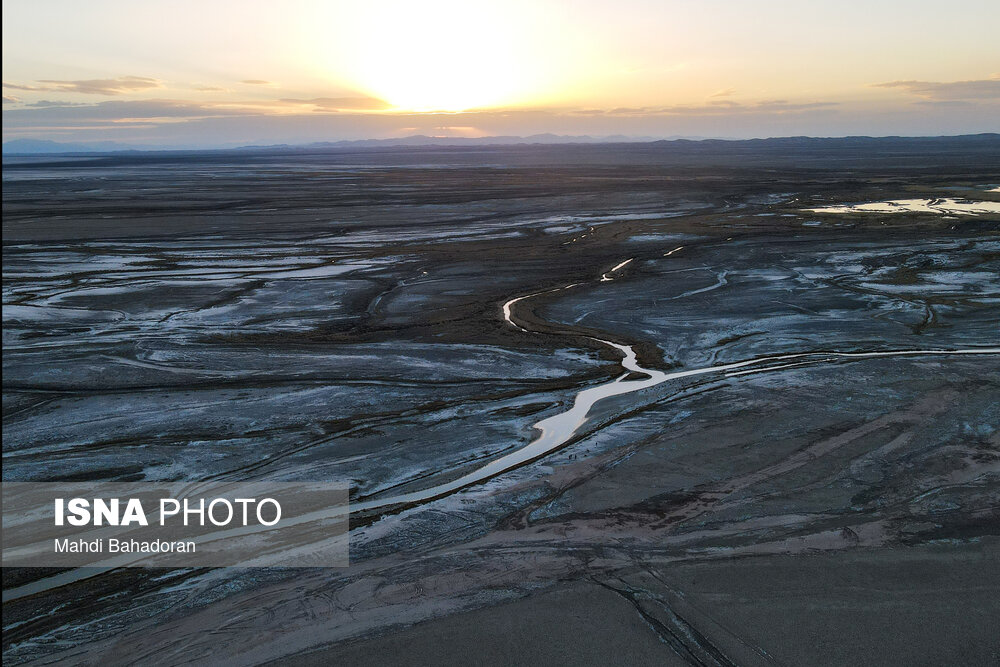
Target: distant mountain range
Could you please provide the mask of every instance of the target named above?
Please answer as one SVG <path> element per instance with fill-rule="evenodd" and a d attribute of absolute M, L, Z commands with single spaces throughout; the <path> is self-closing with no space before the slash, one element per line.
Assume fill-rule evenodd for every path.
<path fill-rule="evenodd" d="M 812 147 L 827 143 L 836 143 L 844 147 L 876 144 L 888 146 L 896 142 L 914 143 L 947 141 L 962 144 L 968 141 L 979 142 L 983 141 L 994 142 L 1000 140 L 1000 135 L 993 133 L 940 137 L 874 137 L 860 136 L 833 138 L 807 137 L 803 136 L 760 139 L 727 139 L 677 136 L 662 138 L 615 135 L 602 137 L 541 134 L 526 136 L 493 136 L 472 138 L 454 137 L 437 137 L 418 135 L 398 138 L 350 140 L 296 144 L 253 145 L 225 148 L 204 148 L 130 145 L 112 141 L 64 143 L 49 140 L 19 139 L 3 142 L 2 149 L 4 156 L 68 154 L 139 153 L 157 152 L 250 151 L 261 153 L 278 152 L 307 152 L 328 150 L 402 147 L 455 147 L 535 145 L 606 144 L 626 143 L 652 146 L 672 144 L 677 145 L 731 146 L 788 148 L 793 146 Z"/>
<path fill-rule="evenodd" d="M 352 140 L 345 140 L 333 142 L 317 142 L 301 145 L 293 145 L 283 144 L 277 145 L 245 146 L 240 149 L 284 149 L 353 148 L 395 146 L 476 146 L 499 145 L 593 143 L 642 143 L 656 141 L 657 137 L 631 137 L 623 135 L 596 137 L 585 135 L 574 136 L 546 133 L 526 136 L 447 137 L 440 137 L 417 135 L 399 138 Z"/>
<path fill-rule="evenodd" d="M 75 143 L 63 143 L 49 140 L 29 139 L 16 139 L 2 143 L 2 153 L 33 154 L 49 154 L 85 152 L 107 152 L 127 150 L 154 150 L 160 147 L 143 147 L 130 145 L 112 141 L 87 142 Z"/>
<path fill-rule="evenodd" d="M 398 138 L 351 140 L 297 144 L 252 145 L 230 148 L 219 148 L 215 150 L 311 150 L 329 148 L 352 148 L 406 146 L 468 146 L 540 144 L 603 143 L 628 143 L 657 141 L 657 137 L 632 137 L 617 135 L 603 137 L 559 135 L 548 133 L 528 136 L 495 136 L 468 138 L 462 137 L 438 137 L 419 135 Z M 122 151 L 194 150 L 188 146 L 180 149 L 174 147 L 133 145 L 110 141 L 65 143 L 48 140 L 30 139 L 15 139 L 3 143 L 2 150 L 4 154 L 40 154 L 109 152 Z M 690 139 L 702 139 L 699 137 L 683 137 Z M 682 137 L 669 137 L 676 140 Z"/>

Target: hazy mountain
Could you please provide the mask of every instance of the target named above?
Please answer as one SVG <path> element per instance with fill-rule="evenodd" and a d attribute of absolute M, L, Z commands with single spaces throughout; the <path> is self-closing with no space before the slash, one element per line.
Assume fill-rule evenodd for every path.
<path fill-rule="evenodd" d="M 154 150 L 160 147 L 137 146 L 111 141 L 83 142 L 79 143 L 63 143 L 49 140 L 31 139 L 15 139 L 3 143 L 2 148 L 3 153 L 43 154 L 48 153 L 95 152 L 105 152 L 127 150 Z"/>
<path fill-rule="evenodd" d="M 256 145 L 241 147 L 249 150 L 272 149 L 280 148 L 309 150 L 319 148 L 349 148 L 407 146 L 476 146 L 499 145 L 591 143 L 648 142 L 657 140 L 657 137 L 631 137 L 620 135 L 597 137 L 585 135 L 575 136 L 546 133 L 526 136 L 447 137 L 439 137 L 420 135 L 396 138 L 352 140 L 344 140 L 332 142 L 315 142 L 307 144 L 289 145 Z"/>
<path fill-rule="evenodd" d="M 345 149 L 425 147 L 525 146 L 536 145 L 610 144 L 618 143 L 641 144 L 650 149 L 673 147 L 677 150 L 695 149 L 745 152 L 787 150 L 791 148 L 811 149 L 823 146 L 836 146 L 844 150 L 875 146 L 888 149 L 896 145 L 940 144 L 944 142 L 957 146 L 969 144 L 996 144 L 1000 139 L 1000 134 L 985 134 L 942 137 L 875 137 L 859 136 L 832 138 L 800 136 L 741 140 L 698 137 L 677 137 L 659 138 L 616 135 L 599 137 L 540 134 L 525 136 L 493 136 L 473 138 L 453 137 L 436 137 L 420 135 L 399 138 L 352 140 L 298 144 L 253 145 L 224 148 L 203 148 L 130 145 L 111 141 L 68 143 L 33 139 L 15 139 L 2 144 L 3 155 L 44 155 L 49 154 L 147 152 L 200 153 L 204 151 L 231 151 L 264 153 L 281 152 L 293 153 Z"/>
<path fill-rule="evenodd" d="M 350 148 L 408 146 L 463 146 L 515 144 L 615 143 L 620 142 L 645 142 L 656 141 L 657 137 L 630 137 L 619 135 L 603 137 L 558 135 L 549 133 L 526 136 L 497 136 L 470 138 L 458 137 L 436 137 L 420 135 L 396 138 L 380 139 L 346 140 L 330 142 L 316 142 L 305 144 L 283 144 L 242 146 L 237 150 L 309 150 L 327 148 Z M 180 148 L 131 145 L 111 141 L 68 143 L 34 139 L 17 139 L 2 143 L 3 154 L 34 154 L 129 151 L 176 150 Z M 192 150 L 189 146 L 179 150 Z"/>

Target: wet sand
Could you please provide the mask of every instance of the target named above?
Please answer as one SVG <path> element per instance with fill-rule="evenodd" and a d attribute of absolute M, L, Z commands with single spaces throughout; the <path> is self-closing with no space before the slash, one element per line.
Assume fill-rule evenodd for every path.
<path fill-rule="evenodd" d="M 533 656 L 555 663 L 627 652 L 634 664 L 851 663 L 870 657 L 882 632 L 883 664 L 959 654 L 965 664 L 989 664 L 996 649 L 982 619 L 996 618 L 996 526 L 1000 376 L 1000 218 L 988 210 L 954 218 L 939 210 L 822 212 L 825 207 L 913 199 L 1000 200 L 985 188 L 1000 176 L 997 153 L 960 142 L 910 146 L 895 163 L 852 140 L 823 148 L 773 145 L 725 153 L 594 147 L 570 165 L 565 148 L 309 155 L 130 157 L 4 169 L 4 480 L 337 479 L 352 488 L 352 567 L 346 570 L 90 572 L 59 588 L 44 583 L 50 572 L 4 569 L 5 593 L 33 581 L 37 592 L 5 603 L 4 663 L 154 658 L 163 663 L 207 662 L 221 650 L 237 664 L 326 659 L 500 664 Z M 926 576 L 948 565 L 972 587 Z M 966 622 L 950 621 L 961 606 L 983 610 Z M 509 633 L 475 634 L 486 623 Z"/>

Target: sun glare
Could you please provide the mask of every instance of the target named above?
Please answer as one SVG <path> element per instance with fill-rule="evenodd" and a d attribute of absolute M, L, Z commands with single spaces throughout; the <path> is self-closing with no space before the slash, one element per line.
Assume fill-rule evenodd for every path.
<path fill-rule="evenodd" d="M 458 111 L 524 102 L 538 87 L 540 71 L 533 65 L 524 27 L 516 24 L 507 12 L 469 2 L 382 2 L 359 4 L 347 18 L 353 29 L 336 48 L 336 62 L 331 64 L 337 74 L 365 93 L 384 100 L 400 110 L 417 111 Z"/>

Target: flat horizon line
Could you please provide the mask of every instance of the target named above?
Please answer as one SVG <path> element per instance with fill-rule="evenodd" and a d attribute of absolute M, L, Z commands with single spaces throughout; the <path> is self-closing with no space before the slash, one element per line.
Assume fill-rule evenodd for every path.
<path fill-rule="evenodd" d="M 297 143 L 250 144 L 232 146 L 180 147 L 133 145 L 110 141 L 78 142 L 60 142 L 46 139 L 22 138 L 5 141 L 2 145 L 2 155 L 11 157 L 77 155 L 110 155 L 128 153 L 193 153 L 216 152 L 303 152 L 313 150 L 344 149 L 381 149 L 470 148 L 552 146 L 596 147 L 617 145 L 628 146 L 647 146 L 655 144 L 728 144 L 795 141 L 814 142 L 861 140 L 868 141 L 911 140 L 1000 139 L 1000 132 L 929 135 L 786 135 L 744 138 L 720 137 L 676 136 L 657 138 L 644 136 L 632 137 L 621 135 L 607 136 L 540 134 L 522 136 L 510 135 L 493 135 L 481 137 L 449 137 L 425 135 L 410 135 L 403 137 L 332 140 Z"/>

